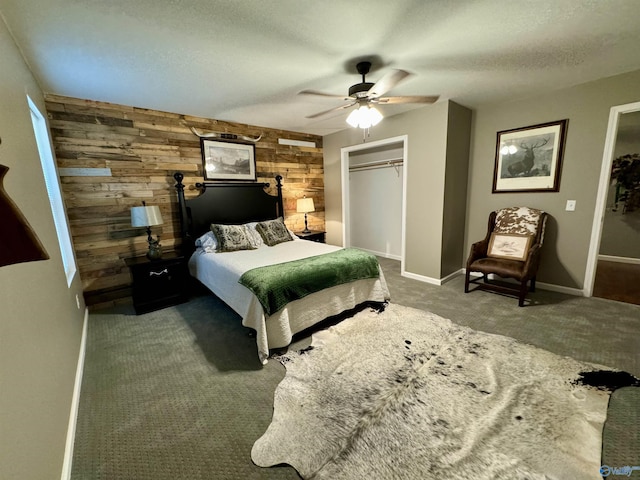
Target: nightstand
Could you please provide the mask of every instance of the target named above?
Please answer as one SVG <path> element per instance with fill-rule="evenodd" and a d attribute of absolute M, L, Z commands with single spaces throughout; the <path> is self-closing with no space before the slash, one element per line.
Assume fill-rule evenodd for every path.
<path fill-rule="evenodd" d="M 137 315 L 180 303 L 185 302 L 187 298 L 188 272 L 185 257 L 175 252 L 165 252 L 162 258 L 157 260 L 150 260 L 145 256 L 124 259 L 130 270 L 132 277 L 132 290 L 133 304 Z"/>
<path fill-rule="evenodd" d="M 302 239 L 316 242 L 321 243 L 325 243 L 325 233 L 327 232 L 321 231 L 317 231 L 313 230 L 309 233 L 305 233 L 301 231 L 299 232 L 294 232 L 295 235 Z"/>

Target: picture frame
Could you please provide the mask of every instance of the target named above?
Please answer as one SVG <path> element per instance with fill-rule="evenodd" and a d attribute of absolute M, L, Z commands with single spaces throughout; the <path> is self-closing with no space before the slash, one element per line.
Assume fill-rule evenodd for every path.
<path fill-rule="evenodd" d="M 533 240 L 533 235 L 513 234 L 492 233 L 490 239 L 487 251 L 487 256 L 497 258 L 522 261 L 526 261 L 529 249 Z"/>
<path fill-rule="evenodd" d="M 257 181 L 255 151 L 255 144 L 244 142 L 234 142 L 215 139 L 200 138 L 203 167 L 203 175 L 204 179 L 214 181 L 218 180 L 231 181 Z"/>
<path fill-rule="evenodd" d="M 493 186 L 492 193 L 523 192 L 559 192 L 560 177 L 568 119 L 557 121 L 497 132 Z"/>

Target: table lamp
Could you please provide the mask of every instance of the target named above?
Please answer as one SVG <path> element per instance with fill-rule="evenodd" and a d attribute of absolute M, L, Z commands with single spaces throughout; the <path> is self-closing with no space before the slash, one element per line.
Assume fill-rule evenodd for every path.
<path fill-rule="evenodd" d="M 153 260 L 161 258 L 162 255 L 161 246 L 159 242 L 159 236 L 157 236 L 157 240 L 154 240 L 151 235 L 151 226 L 161 225 L 163 222 L 160 210 L 158 206 L 146 206 L 146 204 L 143 200 L 143 206 L 133 207 L 131 209 L 131 225 L 134 227 L 146 227 L 146 231 L 148 236 L 149 249 L 146 255 L 149 259 Z"/>
<path fill-rule="evenodd" d="M 297 200 L 297 213 L 305 213 L 305 227 L 302 233 L 311 233 L 311 230 L 308 229 L 307 220 L 307 213 L 315 211 L 313 199 L 305 197 Z"/>

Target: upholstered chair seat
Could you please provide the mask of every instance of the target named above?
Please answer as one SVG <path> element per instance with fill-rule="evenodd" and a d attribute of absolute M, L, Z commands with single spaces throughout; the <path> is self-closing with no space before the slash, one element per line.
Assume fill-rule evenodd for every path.
<path fill-rule="evenodd" d="M 469 293 L 469 284 L 474 283 L 478 289 L 494 291 L 501 293 L 516 294 L 519 306 L 523 306 L 527 293 L 535 291 L 535 281 L 540 259 L 540 250 L 543 243 L 547 214 L 540 210 L 527 207 L 510 207 L 490 212 L 487 233 L 484 239 L 473 244 L 466 264 L 465 283 L 465 292 Z M 496 275 L 503 278 L 515 280 L 519 282 L 512 287 L 508 284 L 491 282 L 488 275 Z M 479 279 L 471 280 L 471 272 L 477 272 L 483 274 Z M 480 278 L 483 283 L 477 283 Z"/>
<path fill-rule="evenodd" d="M 513 278 L 517 279 L 521 277 L 525 266 L 525 262 L 491 258 L 487 257 L 488 258 L 481 258 L 473 262 L 473 270 L 487 275 L 494 274 L 504 278 Z"/>

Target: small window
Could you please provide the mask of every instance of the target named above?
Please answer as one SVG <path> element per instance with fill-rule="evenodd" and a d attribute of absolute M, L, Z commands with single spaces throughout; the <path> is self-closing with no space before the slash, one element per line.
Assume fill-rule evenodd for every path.
<path fill-rule="evenodd" d="M 74 256 L 71 238 L 65 213 L 57 171 L 51 148 L 51 143 L 47 126 L 44 118 L 31 99 L 27 95 L 27 99 L 30 110 L 36 140 L 53 217 L 65 272 L 68 286 L 70 286 L 77 269 Z"/>

